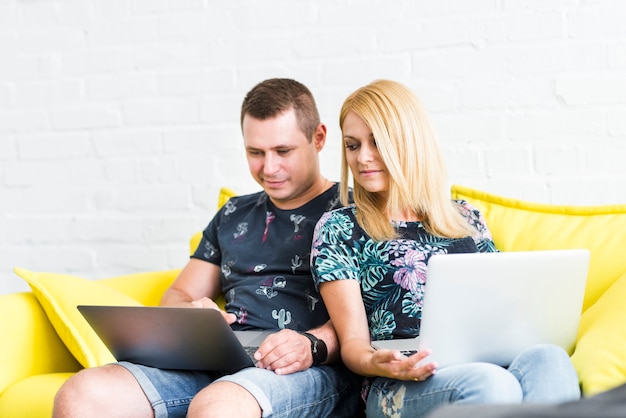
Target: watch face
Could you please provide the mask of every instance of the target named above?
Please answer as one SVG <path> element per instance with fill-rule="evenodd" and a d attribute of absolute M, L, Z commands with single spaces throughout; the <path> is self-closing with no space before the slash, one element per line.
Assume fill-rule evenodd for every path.
<path fill-rule="evenodd" d="M 326 361 L 328 354 L 327 347 L 324 341 L 307 332 L 301 333 L 308 338 L 311 342 L 311 349 L 313 360 L 313 364 L 317 365 Z"/>
<path fill-rule="evenodd" d="M 315 352 L 317 359 L 320 363 L 323 363 L 327 358 L 328 353 L 327 352 L 327 347 L 324 341 L 318 339 L 315 345 Z"/>

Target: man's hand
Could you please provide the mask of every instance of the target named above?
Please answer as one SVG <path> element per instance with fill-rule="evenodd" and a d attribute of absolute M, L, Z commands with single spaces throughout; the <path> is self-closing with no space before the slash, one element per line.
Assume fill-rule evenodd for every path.
<path fill-rule="evenodd" d="M 282 331 L 269 335 L 263 342 L 254 356 L 258 362 L 257 367 L 273 371 L 277 374 L 288 374 L 307 369 L 313 364 L 313 360 L 311 350 L 311 343 L 309 339 L 303 335 L 293 330 L 280 330 Z"/>
<path fill-rule="evenodd" d="M 213 309 L 218 310 L 222 315 L 226 321 L 229 325 L 235 322 L 237 318 L 235 314 L 229 313 L 223 310 L 211 299 L 207 297 L 203 297 L 203 298 L 189 302 L 192 307 Z"/>

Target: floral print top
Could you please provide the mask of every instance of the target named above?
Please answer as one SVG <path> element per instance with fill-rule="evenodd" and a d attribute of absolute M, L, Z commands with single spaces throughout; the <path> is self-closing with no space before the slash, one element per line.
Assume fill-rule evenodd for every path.
<path fill-rule="evenodd" d="M 373 241 L 357 223 L 355 205 L 349 206 L 324 214 L 316 226 L 311 256 L 311 268 L 316 287 L 321 283 L 336 280 L 357 280 L 360 285 L 372 340 L 411 338 L 419 335 L 428 260 L 433 254 L 484 252 L 493 252 L 497 251 L 484 219 L 478 210 L 467 202 L 458 200 L 458 207 L 467 222 L 477 230 L 475 236 L 462 238 L 445 238 L 434 236 L 428 233 L 421 222 L 394 222 L 399 238 L 387 241 Z"/>

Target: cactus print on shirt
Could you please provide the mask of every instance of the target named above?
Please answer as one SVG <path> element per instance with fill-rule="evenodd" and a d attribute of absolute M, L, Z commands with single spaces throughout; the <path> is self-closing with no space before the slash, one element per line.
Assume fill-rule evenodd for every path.
<path fill-rule="evenodd" d="M 199 245 L 192 257 L 218 265 L 221 270 L 221 283 L 226 302 L 226 310 L 238 317 L 232 327 L 239 330 L 252 329 L 290 329 L 305 331 L 321 325 L 328 320 L 328 314 L 312 279 L 309 262 L 313 232 L 316 224 L 324 212 L 340 207 L 337 183 L 333 187 L 301 207 L 291 210 L 282 210 L 275 207 L 265 192 L 232 198 L 221 208 L 204 231 Z"/>

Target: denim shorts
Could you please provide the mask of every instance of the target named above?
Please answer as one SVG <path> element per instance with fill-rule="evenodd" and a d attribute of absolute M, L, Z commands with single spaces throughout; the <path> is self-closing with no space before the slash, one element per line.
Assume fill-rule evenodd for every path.
<path fill-rule="evenodd" d="M 346 418 L 360 416 L 364 407 L 360 398 L 361 378 L 355 375 L 342 365 L 324 366 L 315 367 L 299 372 L 286 375 L 278 375 L 271 371 L 254 367 L 247 368 L 230 375 L 225 375 L 215 372 L 207 372 L 158 369 L 126 362 L 116 363 L 124 367 L 134 375 L 152 405 L 156 418 L 165 417 L 185 417 L 192 398 L 205 387 L 215 381 L 226 381 L 238 384 L 251 393 L 262 408 L 262 417 L 306 417 L 310 416 Z"/>

